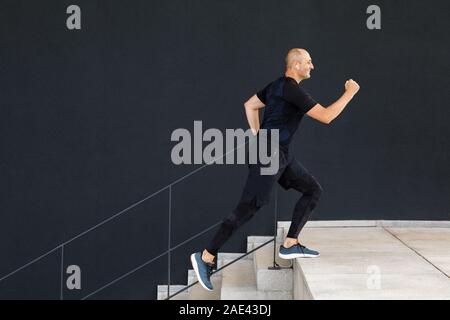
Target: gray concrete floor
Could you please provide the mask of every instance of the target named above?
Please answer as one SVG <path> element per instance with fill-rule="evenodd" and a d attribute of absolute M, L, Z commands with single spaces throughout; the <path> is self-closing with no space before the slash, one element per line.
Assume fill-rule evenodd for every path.
<path fill-rule="evenodd" d="M 300 242 L 305 245 L 321 252 L 321 257 L 313 259 L 297 259 L 296 264 L 301 268 L 313 299 L 450 299 L 450 228 L 434 228 L 424 227 L 420 228 L 382 227 L 377 226 L 369 227 L 316 227 L 305 227 L 299 238 Z"/>

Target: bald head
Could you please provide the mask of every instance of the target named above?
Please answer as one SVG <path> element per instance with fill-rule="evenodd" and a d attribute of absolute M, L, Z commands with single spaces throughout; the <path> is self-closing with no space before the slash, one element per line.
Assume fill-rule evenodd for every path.
<path fill-rule="evenodd" d="M 285 59 L 286 67 L 286 75 L 291 77 L 297 80 L 298 82 L 302 80 L 310 78 L 310 73 L 314 68 L 310 55 L 305 49 L 297 48 L 292 48 L 287 54 Z"/>
<path fill-rule="evenodd" d="M 309 53 L 304 49 L 300 48 L 294 48 L 290 50 L 286 56 L 285 61 L 286 65 L 286 69 L 291 68 L 295 62 L 299 62 L 301 63 L 303 59 L 309 57 Z"/>

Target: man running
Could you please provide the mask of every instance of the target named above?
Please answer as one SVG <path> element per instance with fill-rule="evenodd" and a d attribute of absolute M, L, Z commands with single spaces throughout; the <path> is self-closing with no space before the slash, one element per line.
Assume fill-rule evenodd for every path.
<path fill-rule="evenodd" d="M 248 122 L 254 135 L 258 134 L 259 129 L 279 129 L 279 171 L 273 175 L 261 175 L 261 163 L 249 164 L 249 174 L 240 201 L 234 210 L 223 222 L 220 228 L 208 246 L 201 252 L 193 253 L 190 258 L 197 277 L 201 285 L 208 290 L 213 290 L 210 278 L 215 266 L 217 253 L 223 245 L 240 226 L 252 218 L 260 208 L 268 203 L 274 185 L 277 181 L 284 189 L 293 189 L 299 191 L 302 195 L 295 206 L 289 231 L 284 243 L 280 246 L 279 256 L 284 259 L 292 259 L 304 257 L 318 257 L 320 253 L 301 245 L 298 241 L 299 234 L 317 204 L 323 189 L 315 178 L 293 156 L 289 146 L 302 118 L 306 114 L 310 117 L 325 124 L 331 123 L 344 109 L 358 91 L 360 86 L 351 79 L 345 82 L 345 90 L 341 97 L 328 107 L 324 107 L 318 103 L 299 85 L 301 81 L 310 78 L 310 73 L 314 68 L 310 54 L 304 49 L 294 48 L 289 51 L 285 59 L 286 67 L 284 75 L 269 84 L 262 90 L 253 95 L 244 105 Z M 261 127 L 259 121 L 259 109 L 266 107 Z"/>

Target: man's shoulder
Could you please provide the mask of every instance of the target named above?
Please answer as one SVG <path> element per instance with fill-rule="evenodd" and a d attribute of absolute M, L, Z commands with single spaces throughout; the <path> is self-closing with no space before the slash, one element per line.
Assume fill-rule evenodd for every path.
<path fill-rule="evenodd" d="M 284 88 L 284 92 L 288 94 L 292 94 L 297 95 L 299 94 L 304 95 L 308 95 L 308 93 L 306 89 L 301 85 L 294 80 L 295 79 L 288 78 L 286 81 Z"/>
<path fill-rule="evenodd" d="M 282 82 L 283 82 L 284 78 L 285 77 L 279 77 L 275 79 L 274 80 L 269 82 L 266 87 L 268 87 L 279 84 Z"/>

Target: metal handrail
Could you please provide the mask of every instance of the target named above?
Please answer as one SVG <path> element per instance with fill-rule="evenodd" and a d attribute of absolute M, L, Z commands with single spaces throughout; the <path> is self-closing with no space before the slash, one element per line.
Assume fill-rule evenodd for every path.
<path fill-rule="evenodd" d="M 0 278 L 0 282 L 8 278 L 16 273 L 33 264 L 59 249 L 61 249 L 61 289 L 60 296 L 63 300 L 63 288 L 62 284 L 63 276 L 64 252 L 64 246 L 118 217 L 128 212 L 133 208 L 161 193 L 167 189 L 169 193 L 169 207 L 168 238 L 168 250 L 140 266 L 114 280 L 84 297 L 85 299 L 93 295 L 114 283 L 120 280 L 143 267 L 157 260 L 167 254 L 168 264 L 168 269 L 167 300 L 186 290 L 197 283 L 198 281 L 182 289 L 174 294 L 170 295 L 171 271 L 171 251 L 193 240 L 202 234 L 217 226 L 220 222 L 212 225 L 201 232 L 177 245 L 171 248 L 171 223 L 172 207 L 171 203 L 172 195 L 172 187 L 195 173 L 212 164 L 219 159 L 236 150 L 246 145 L 248 141 L 217 158 L 192 171 L 155 192 L 138 201 L 117 213 L 62 243 L 26 264 Z M 261 245 L 247 253 L 216 270 L 213 274 L 221 270 L 238 261 L 248 255 L 272 242 L 275 243 L 277 235 L 277 227 L 276 223 L 277 217 L 277 195 L 275 192 L 275 217 L 274 238 Z M 275 258 L 275 249 L 274 252 L 274 266 L 276 265 Z"/>

